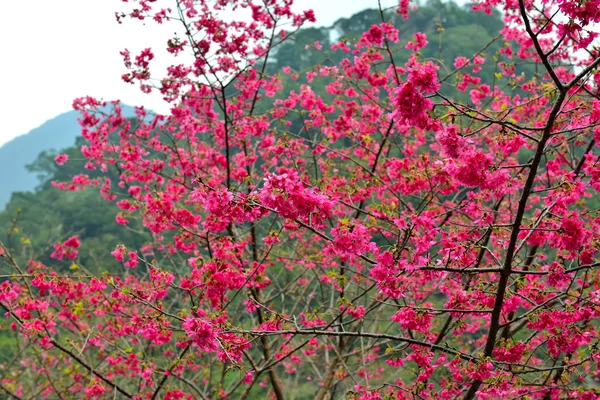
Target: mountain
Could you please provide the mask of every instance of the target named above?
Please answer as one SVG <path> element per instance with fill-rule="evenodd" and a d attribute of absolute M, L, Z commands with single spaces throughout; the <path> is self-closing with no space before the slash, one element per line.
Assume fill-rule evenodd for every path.
<path fill-rule="evenodd" d="M 27 170 L 26 165 L 33 163 L 41 152 L 58 151 L 74 145 L 76 137 L 80 135 L 80 127 L 77 121 L 80 115 L 78 111 L 68 111 L 46 122 L 40 126 L 23 135 L 19 136 L 0 147 L 0 210 L 4 208 L 13 193 L 19 191 L 31 191 L 38 185 L 39 181 L 36 174 Z M 134 116 L 134 107 L 122 105 L 123 115 L 127 117 Z"/>

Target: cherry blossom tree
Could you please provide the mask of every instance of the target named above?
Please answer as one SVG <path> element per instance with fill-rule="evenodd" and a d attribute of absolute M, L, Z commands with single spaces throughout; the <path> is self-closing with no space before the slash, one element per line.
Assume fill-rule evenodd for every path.
<path fill-rule="evenodd" d="M 115 222 L 126 226 L 138 218 L 153 237 L 143 248 L 106 249 L 106 255 L 123 264 L 121 274 L 94 275 L 77 262 L 80 243 L 76 235 L 54 245 L 52 256 L 58 265 L 72 266 L 68 274 L 33 257 L 24 265 L 4 243 L 0 251 L 11 272 L 0 288 L 0 302 L 18 339 L 17 356 L 2 367 L 1 390 L 16 398 L 129 398 L 133 399 L 304 398 L 408 399 L 595 398 L 599 397 L 600 219 L 594 201 L 600 189 L 600 79 L 596 24 L 600 23 L 600 0 L 480 0 L 473 4 L 474 13 L 501 9 L 505 25 L 497 39 L 503 43 L 498 53 L 462 54 L 454 60 L 423 59 L 419 51 L 432 39 L 421 33 L 406 38 L 391 22 L 387 10 L 380 9 L 381 20 L 355 41 L 342 39 L 327 50 L 315 42 L 311 50 L 341 54 L 342 62 L 319 65 L 308 71 L 285 69 L 269 74 L 269 62 L 303 24 L 316 19 L 312 11 L 292 12 L 292 0 L 173 0 L 167 9 L 150 0 L 129 1 L 132 11 L 115 15 L 120 23 L 180 23 L 185 37 L 164 38 L 173 63 L 164 78 L 152 73 L 154 54 L 150 47 L 138 54 L 122 51 L 127 72 L 121 78 L 147 92 L 159 91 L 172 107 L 169 115 L 156 115 L 139 106 L 135 122 L 122 117 L 119 104 L 87 97 L 74 100 L 87 144 L 80 149 L 95 177 L 84 171 L 68 182 L 54 182 L 59 189 L 75 191 L 92 185 L 121 211 Z M 518 62 L 534 63 L 538 72 L 531 76 L 515 72 Z M 408 19 L 413 6 L 402 0 L 394 12 Z M 495 77 L 479 76 L 484 63 L 496 65 Z M 231 20 L 231 11 L 252 15 L 248 20 Z M 406 63 L 397 62 L 399 53 L 411 54 Z M 457 101 L 455 93 L 467 93 L 469 101 Z M 285 84 L 303 81 L 292 91 Z M 67 157 L 59 156 L 56 163 L 69 163 Z"/>

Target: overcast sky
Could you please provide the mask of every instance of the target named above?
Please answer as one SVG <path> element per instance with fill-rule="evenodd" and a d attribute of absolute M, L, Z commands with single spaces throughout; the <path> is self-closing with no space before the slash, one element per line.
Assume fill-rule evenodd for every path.
<path fill-rule="evenodd" d="M 0 65 L 0 76 L 2 83 L 0 94 L 0 145 L 19 135 L 26 133 L 57 115 L 70 110 L 74 98 L 87 95 L 108 100 L 120 99 L 124 103 L 131 105 L 142 105 L 162 113 L 167 110 L 159 96 L 150 97 L 141 93 L 137 87 L 122 82 L 120 76 L 125 72 L 119 52 L 126 47 L 134 54 L 146 47 L 161 48 L 168 38 L 173 35 L 174 27 L 167 25 L 159 26 L 151 21 L 144 25 L 138 21 L 126 20 L 121 26 L 115 20 L 114 11 L 135 3 L 124 4 L 119 0 L 30 0 L 26 1 L 2 0 L 0 7 L 0 51 L 2 58 Z M 314 9 L 317 17 L 317 25 L 329 26 L 340 17 L 348 17 L 366 8 L 377 6 L 377 0 L 296 0 L 296 9 Z M 396 5 L 399 0 L 381 0 L 384 6 Z M 160 0 L 169 4 L 174 1 Z"/>

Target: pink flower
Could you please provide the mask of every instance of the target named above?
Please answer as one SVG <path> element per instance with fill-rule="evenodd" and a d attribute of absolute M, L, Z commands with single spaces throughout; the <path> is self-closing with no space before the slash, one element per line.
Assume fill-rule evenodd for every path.
<path fill-rule="evenodd" d="M 99 397 L 103 395 L 106 391 L 105 387 L 98 383 L 95 383 L 85 389 L 85 395 L 89 398 Z"/>
<path fill-rule="evenodd" d="M 589 234 L 588 230 L 584 228 L 584 225 L 577 213 L 573 213 L 572 217 L 563 218 L 561 225 L 562 232 L 561 239 L 563 248 L 570 251 L 578 250 L 586 241 Z"/>
<path fill-rule="evenodd" d="M 425 130 L 438 131 L 440 127 L 438 122 L 432 119 L 428 112 L 433 109 L 433 103 L 430 99 L 425 98 L 424 94 L 432 94 L 441 88 L 437 75 L 438 67 L 428 61 L 425 65 L 415 65 L 411 70 L 407 81 L 401 85 L 396 90 L 396 95 L 393 102 L 396 109 L 390 116 L 407 125 L 412 125 Z"/>
<path fill-rule="evenodd" d="M 264 206 L 273 209 L 284 218 L 299 219 L 305 223 L 309 223 L 316 227 L 321 227 L 325 219 L 331 216 L 331 212 L 333 205 L 333 201 L 315 189 L 309 187 L 301 181 L 297 171 L 291 170 L 281 169 L 281 175 L 276 175 L 268 174 L 265 179 L 265 184 L 258 194 L 258 196 Z"/>
<path fill-rule="evenodd" d="M 500 361 L 515 363 L 519 362 L 521 359 L 526 346 L 524 343 L 519 343 L 513 346 L 499 347 L 493 350 L 493 354 L 495 358 Z"/>
<path fill-rule="evenodd" d="M 190 340 L 191 340 L 202 350 L 208 352 L 214 352 L 217 348 L 217 334 L 213 325 L 209 322 L 201 318 L 188 318 L 183 322 L 183 327 Z"/>
<path fill-rule="evenodd" d="M 123 264 L 127 267 L 131 268 L 135 268 L 138 264 L 137 253 L 133 251 L 129 251 L 131 252 L 128 252 L 128 261 Z"/>
<path fill-rule="evenodd" d="M 417 311 L 411 308 L 406 307 L 402 309 L 397 313 L 392 316 L 391 321 L 398 322 L 403 329 L 416 330 L 422 332 L 427 332 L 431 324 L 432 315 Z"/>
<path fill-rule="evenodd" d="M 118 247 L 118 248 L 114 250 L 114 251 L 110 253 L 115 257 L 116 261 L 120 262 L 124 262 L 124 258 L 125 248 L 123 247 Z"/>
<path fill-rule="evenodd" d="M 324 254 L 331 254 L 339 256 L 343 261 L 347 261 L 357 256 L 359 256 L 375 247 L 374 243 L 370 241 L 371 236 L 367 229 L 362 224 L 349 225 L 342 225 L 332 229 L 333 239 L 324 250 Z"/>
<path fill-rule="evenodd" d="M 488 181 L 491 176 L 489 169 L 492 165 L 492 157 L 478 150 L 463 154 L 462 154 L 456 164 L 450 163 L 446 168 L 449 173 L 453 176 L 462 184 L 469 187 L 488 187 Z"/>
<path fill-rule="evenodd" d="M 54 159 L 57 164 L 62 166 L 64 164 L 68 161 L 69 158 L 67 154 L 58 154 Z"/>
<path fill-rule="evenodd" d="M 400 0 L 396 13 L 402 16 L 404 20 L 408 19 L 409 13 L 409 6 L 410 0 Z"/>
<path fill-rule="evenodd" d="M 252 369 L 251 371 L 247 371 L 243 379 L 243 383 L 246 384 L 250 384 L 253 382 L 254 378 L 254 372 Z"/>
<path fill-rule="evenodd" d="M 362 319 L 365 315 L 365 310 L 364 306 L 360 306 L 356 307 L 352 307 L 348 308 L 347 313 L 351 316 L 356 319 Z"/>
<path fill-rule="evenodd" d="M 418 32 L 416 32 L 413 40 L 407 43 L 406 48 L 407 49 L 412 49 L 413 52 L 417 52 L 427 45 L 429 42 L 427 41 L 427 37 L 424 33 Z"/>
<path fill-rule="evenodd" d="M 64 244 L 65 247 L 76 248 L 80 247 L 80 242 L 77 236 L 72 236 L 65 241 Z"/>
<path fill-rule="evenodd" d="M 463 56 L 458 56 L 460 57 L 455 58 L 454 65 L 454 67 L 458 69 L 463 67 L 469 63 L 469 59 Z"/>
<path fill-rule="evenodd" d="M 436 138 L 441 145 L 442 149 L 442 155 L 446 157 L 454 158 L 458 158 L 461 153 L 466 145 L 465 141 L 462 137 L 458 135 L 458 129 L 452 125 L 448 125 L 444 130 L 437 133 Z"/>

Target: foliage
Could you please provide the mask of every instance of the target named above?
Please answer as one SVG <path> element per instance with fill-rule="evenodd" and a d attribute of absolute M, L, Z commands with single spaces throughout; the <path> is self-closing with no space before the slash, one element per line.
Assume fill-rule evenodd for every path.
<path fill-rule="evenodd" d="M 175 2 L 172 9 L 153 8 L 153 2 L 139 0 L 131 13 L 116 17 L 183 23 L 186 35 L 168 40 L 170 53 L 192 52 L 192 62 L 173 65 L 164 79 L 155 80 L 151 72 L 153 53 L 149 48 L 136 55 L 122 51 L 127 72 L 122 78 L 146 92 L 159 89 L 173 106 L 170 115 L 150 115 L 142 108 L 136 109 L 137 122 L 126 119 L 118 102 L 106 103 L 87 96 L 73 101 L 81 115 L 83 161 L 68 153 L 55 156 L 56 164 L 77 168 L 51 184 L 69 194 L 97 189 L 104 200 L 120 209 L 115 222 L 140 232 L 141 238 L 123 236 L 121 245 L 104 251 L 122 266 L 120 274 L 91 272 L 78 259 L 85 246 L 80 235 L 67 236 L 53 243 L 49 260 L 34 255 L 24 262 L 7 243 L 0 246 L 7 273 L 0 289 L 0 302 L 17 334 L 18 362 L 4 364 L 0 388 L 12 396 L 34 398 L 38 396 L 153 399 L 208 398 L 343 398 L 597 398 L 598 390 L 600 291 L 598 252 L 600 233 L 598 210 L 588 201 L 600 188 L 598 139 L 600 135 L 600 58 L 592 26 L 600 21 L 600 0 L 589 0 L 574 7 L 571 2 L 546 0 L 541 10 L 536 2 L 483 0 L 472 6 L 483 21 L 499 5 L 504 26 L 477 24 L 501 30 L 502 46 L 492 53 L 472 49 L 448 61 L 443 39 L 437 58 L 424 56 L 434 21 L 401 0 L 396 13 L 426 31 L 401 36 L 384 9 L 359 15 L 365 26 L 338 22 L 343 35 L 329 47 L 336 58 L 303 71 L 272 71 L 269 57 L 284 59 L 286 44 L 304 22 L 314 20 L 313 12 L 293 13 L 288 2 L 265 1 L 262 5 L 236 0 Z M 223 16 L 236 7 L 250 8 L 253 22 L 229 21 Z M 472 31 L 457 25 L 452 30 L 434 25 L 441 36 L 449 32 L 450 43 Z M 517 74 L 514 58 L 535 64 L 531 74 Z M 302 76 L 306 85 L 285 85 Z M 99 110 L 113 106 L 108 116 Z"/>

